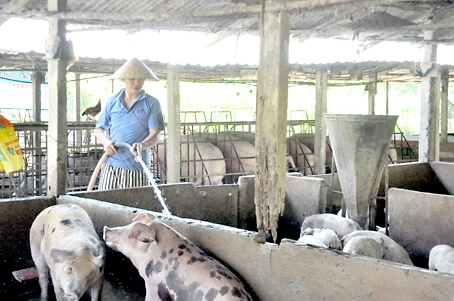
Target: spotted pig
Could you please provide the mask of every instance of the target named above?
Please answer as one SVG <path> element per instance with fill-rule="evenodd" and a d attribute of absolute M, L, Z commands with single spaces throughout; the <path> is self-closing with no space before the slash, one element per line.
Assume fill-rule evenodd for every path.
<path fill-rule="evenodd" d="M 103 237 L 107 246 L 122 253 L 129 258 L 145 281 L 146 291 L 146 301 L 164 300 L 169 301 L 175 300 L 194 301 L 206 300 L 211 301 L 224 301 L 253 300 L 247 292 L 244 286 L 236 276 L 222 264 L 210 256 L 173 229 L 146 213 L 141 213 L 134 218 L 132 223 L 123 227 L 109 228 L 105 225 Z"/>
<path fill-rule="evenodd" d="M 48 276 L 49 268 L 57 301 L 78 301 L 89 288 L 92 301 L 99 301 L 103 280 L 104 245 L 97 235 L 90 217 L 80 206 L 68 204 L 62 204 L 49 207 L 41 212 L 34 221 L 30 230 L 30 240 L 31 254 L 39 274 L 39 282 L 41 289 L 41 301 L 48 299 Z"/>

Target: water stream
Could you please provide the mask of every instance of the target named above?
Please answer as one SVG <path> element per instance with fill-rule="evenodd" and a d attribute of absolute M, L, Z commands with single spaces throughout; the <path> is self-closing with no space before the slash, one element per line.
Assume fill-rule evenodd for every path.
<path fill-rule="evenodd" d="M 162 213 L 163 213 L 168 216 L 172 215 L 165 202 L 165 198 L 162 196 L 162 192 L 158 187 L 156 183 L 152 174 L 144 162 L 141 158 L 136 156 L 137 161 L 140 163 L 143 169 L 146 174 L 151 185 L 160 203 L 163 208 Z M 131 151 L 131 147 L 129 144 L 125 143 L 118 143 L 118 142 L 114 144 L 117 147 L 122 147 L 127 148 Z M 135 153 L 132 154 L 136 155 Z"/>
<path fill-rule="evenodd" d="M 151 172 L 150 171 L 147 167 L 143 160 L 139 157 L 138 156 L 138 161 L 141 165 L 148 178 L 149 181 L 157 197 L 163 208 L 163 213 L 171 217 L 171 213 L 167 206 L 165 202 L 166 199 L 162 196 L 162 192 L 158 187 Z"/>

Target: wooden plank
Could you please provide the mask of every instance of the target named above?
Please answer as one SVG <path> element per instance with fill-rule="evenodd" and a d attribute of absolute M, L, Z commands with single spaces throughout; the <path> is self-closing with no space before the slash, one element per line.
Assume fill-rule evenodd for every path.
<path fill-rule="evenodd" d="M 290 14 L 285 12 L 264 12 L 260 18 L 260 36 L 261 40 L 260 61 L 258 70 L 256 138 L 255 143 L 257 151 L 255 177 L 255 194 L 254 198 L 256 209 L 258 236 L 258 241 L 263 241 L 264 234 L 270 230 L 275 242 L 277 238 L 278 217 L 282 214 L 284 207 L 286 163 L 286 140 L 287 118 L 288 83 L 289 64 L 288 60 L 289 32 Z"/>

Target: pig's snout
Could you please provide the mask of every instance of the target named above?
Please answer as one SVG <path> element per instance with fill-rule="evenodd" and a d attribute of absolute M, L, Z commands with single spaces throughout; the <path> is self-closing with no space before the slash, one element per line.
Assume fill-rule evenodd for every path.
<path fill-rule="evenodd" d="M 104 225 L 103 232 L 103 239 L 108 247 L 109 247 L 113 248 L 115 244 L 114 241 L 114 236 L 112 231 L 109 227 L 105 226 Z"/>
<path fill-rule="evenodd" d="M 67 301 L 79 301 L 79 296 L 74 292 L 68 292 L 67 294 L 66 292 L 64 296 Z"/>

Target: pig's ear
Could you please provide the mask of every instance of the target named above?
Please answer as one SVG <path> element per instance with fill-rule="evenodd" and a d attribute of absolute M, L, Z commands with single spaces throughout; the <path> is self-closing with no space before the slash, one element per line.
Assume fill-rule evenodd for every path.
<path fill-rule="evenodd" d="M 150 222 L 156 218 L 154 216 L 150 214 L 145 212 L 141 212 L 132 220 L 135 222 L 141 222 L 146 223 Z"/>
<path fill-rule="evenodd" d="M 150 243 L 157 244 L 156 235 L 156 234 L 155 230 L 151 227 L 145 224 L 141 223 L 135 223 L 132 227 L 128 234 L 128 239 L 136 239 L 145 243 Z"/>
<path fill-rule="evenodd" d="M 55 262 L 62 262 L 69 256 L 73 254 L 74 254 L 74 252 L 70 250 L 57 248 L 56 247 L 52 247 L 50 251 L 51 256 Z"/>

